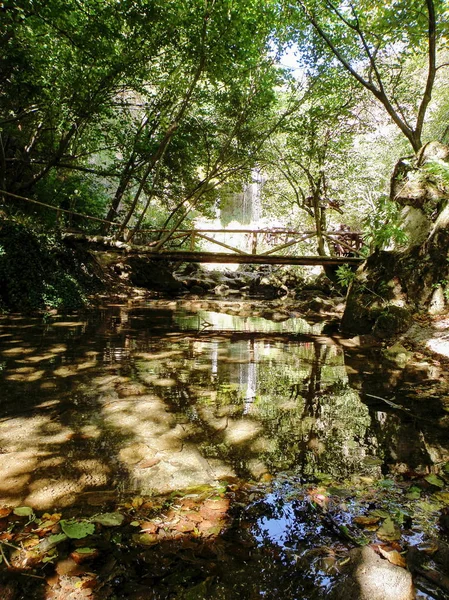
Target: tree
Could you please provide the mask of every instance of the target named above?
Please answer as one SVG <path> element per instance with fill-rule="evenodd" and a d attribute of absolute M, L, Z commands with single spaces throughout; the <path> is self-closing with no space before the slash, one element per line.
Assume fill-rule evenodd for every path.
<path fill-rule="evenodd" d="M 298 27 L 295 37 L 303 53 L 305 63 L 310 60 L 312 70 L 321 71 L 326 70 L 326 65 L 335 61 L 365 89 L 378 100 L 416 152 L 421 149 L 424 123 L 431 99 L 437 70 L 437 36 L 444 23 L 445 0 L 391 0 L 381 3 L 365 0 L 334 2 L 330 0 L 297 0 L 295 5 L 289 4 L 286 10 L 291 18 L 296 21 Z M 426 60 L 425 76 L 417 82 L 407 68 L 411 59 Z"/>
<path fill-rule="evenodd" d="M 239 153 L 242 160 L 249 162 L 236 141 L 244 139 L 245 119 L 254 122 L 254 109 L 265 110 L 274 99 L 273 89 L 280 77 L 273 64 L 274 32 L 279 6 L 272 0 L 245 0 L 241 2 L 206 0 L 191 0 L 181 3 L 171 0 L 105 1 L 88 0 L 82 3 L 70 0 L 61 7 L 60 0 L 20 0 L 2 5 L 6 23 L 4 53 L 1 58 L 2 71 L 0 169 L 1 188 L 8 193 L 39 195 L 58 172 L 61 181 L 69 179 L 72 172 L 96 176 L 111 197 L 105 220 L 118 222 L 120 230 L 143 219 L 153 196 L 160 190 L 174 189 L 172 180 L 181 180 L 180 174 L 170 174 L 167 168 L 184 147 L 181 171 L 185 177 L 183 195 L 203 193 L 218 172 L 212 163 L 218 161 L 222 178 L 226 173 L 223 167 L 232 145 L 234 166 Z M 220 111 L 231 114 L 234 109 L 234 116 L 227 119 L 228 130 L 224 136 L 216 136 L 225 146 L 217 149 L 215 158 L 208 154 L 217 130 Z M 203 110 L 213 128 L 205 135 L 204 122 L 194 123 Z M 182 142 L 190 137 L 198 147 L 193 152 Z M 169 151 L 176 136 L 181 139 L 170 155 Z M 206 170 L 206 179 L 195 177 L 198 170 Z M 241 109 L 245 97 L 249 102 L 245 112 Z M 58 205 L 61 200 L 51 196 L 50 203 Z M 71 195 L 73 186 L 68 186 L 66 195 Z"/>
<path fill-rule="evenodd" d="M 327 255 L 325 234 L 328 226 L 328 214 L 331 209 L 342 214 L 341 208 L 347 199 L 347 179 L 352 166 L 353 144 L 355 135 L 363 130 L 362 123 L 358 117 L 361 105 L 355 89 L 353 94 L 347 92 L 351 89 L 351 81 L 334 70 L 315 80 L 310 82 L 305 101 L 284 125 L 283 130 L 274 135 L 265 154 L 265 166 L 272 176 L 272 181 L 268 185 L 272 196 L 277 197 L 282 194 L 288 206 L 287 210 L 292 216 L 292 208 L 298 209 L 305 214 L 317 233 L 318 253 L 323 256 Z M 300 219 L 304 224 L 304 216 Z"/>

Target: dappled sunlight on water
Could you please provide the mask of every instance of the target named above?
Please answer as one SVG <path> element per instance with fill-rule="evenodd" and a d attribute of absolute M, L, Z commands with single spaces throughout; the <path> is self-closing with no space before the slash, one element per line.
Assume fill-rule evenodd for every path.
<path fill-rule="evenodd" d="M 354 474 L 377 477 L 393 463 L 410 468 L 442 459 L 447 451 L 441 440 L 435 442 L 388 410 L 388 405 L 371 408 L 360 399 L 365 383 L 363 370 L 372 374 L 376 368 L 368 354 L 364 360 L 358 350 L 355 362 L 338 340 L 321 336 L 322 324 L 310 324 L 296 316 L 278 323 L 265 319 L 194 310 L 187 306 L 155 305 L 131 308 L 116 306 L 81 317 L 55 317 L 45 320 L 14 317 L 1 319 L 0 358 L 2 384 L 0 412 L 0 466 L 3 476 L 0 488 L 0 502 L 15 505 L 24 503 L 41 509 L 87 502 L 93 492 L 117 495 L 163 493 L 233 477 L 266 482 L 280 472 L 291 471 L 303 478 L 348 477 Z M 404 430 L 418 442 L 412 451 L 402 438 Z"/>

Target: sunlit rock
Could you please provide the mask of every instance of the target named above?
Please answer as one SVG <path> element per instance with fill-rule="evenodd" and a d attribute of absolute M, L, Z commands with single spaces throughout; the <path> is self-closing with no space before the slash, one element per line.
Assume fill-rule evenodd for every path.
<path fill-rule="evenodd" d="M 261 428 L 260 424 L 249 420 L 244 419 L 236 421 L 229 420 L 228 427 L 226 431 L 225 438 L 228 443 L 235 444 L 242 444 L 251 440 L 257 436 Z"/>
<path fill-rule="evenodd" d="M 349 554 L 350 560 L 344 569 L 344 575 L 329 596 L 329 600 L 413 600 L 415 595 L 411 573 L 403 568 L 394 565 L 377 555 L 373 549 L 369 547 L 351 549 Z"/>
<path fill-rule="evenodd" d="M 410 361 L 413 356 L 413 352 L 410 352 L 399 343 L 397 343 L 382 351 L 384 355 L 390 362 L 392 362 L 400 368 L 404 368 L 406 364 Z"/>
<path fill-rule="evenodd" d="M 126 464 L 133 465 L 138 463 L 143 460 L 153 458 L 156 454 L 155 450 L 151 448 L 147 445 L 143 443 L 134 443 L 134 444 L 127 446 L 123 448 L 119 451 L 119 459 Z"/>

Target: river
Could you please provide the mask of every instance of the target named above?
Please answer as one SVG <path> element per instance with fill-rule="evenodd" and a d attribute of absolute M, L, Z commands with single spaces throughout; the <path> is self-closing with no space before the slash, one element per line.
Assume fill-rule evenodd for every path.
<path fill-rule="evenodd" d="M 320 528 L 313 519 L 300 526 L 301 496 L 297 494 L 293 504 L 286 491 L 291 484 L 321 486 L 344 481 L 350 487 L 413 473 L 424 478 L 449 461 L 448 398 L 441 374 L 431 360 L 405 369 L 379 359 L 377 349 L 360 347 L 356 340 L 322 334 L 324 323 L 308 322 L 297 315 L 280 322 L 254 317 L 239 304 L 215 302 L 215 306 L 192 302 L 156 300 L 146 305 L 116 305 L 72 316 L 49 315 L 43 317 L 5 316 L 0 319 L 0 506 L 29 506 L 35 511 L 70 511 L 70 515 L 135 498 L 153 498 L 172 493 L 189 495 L 193 489 L 222 489 L 228 485 L 251 489 L 252 511 L 264 506 L 262 513 L 252 519 L 252 540 L 284 549 L 292 545 L 292 538 L 312 538 Z M 268 568 L 267 582 L 256 593 L 245 588 L 247 574 L 234 564 L 241 587 L 241 597 L 279 597 L 266 591 L 281 584 L 280 598 L 308 597 L 304 580 L 288 595 L 280 581 L 288 571 L 278 569 L 275 584 Z M 221 583 L 205 593 L 207 578 L 195 585 L 205 597 L 228 597 L 222 576 Z M 171 597 L 167 585 L 163 594 L 145 597 Z M 323 575 L 320 590 L 327 586 L 327 575 Z"/>

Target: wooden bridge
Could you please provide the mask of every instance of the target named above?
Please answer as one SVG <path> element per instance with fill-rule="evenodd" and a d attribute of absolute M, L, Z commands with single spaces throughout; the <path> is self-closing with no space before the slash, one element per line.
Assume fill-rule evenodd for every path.
<path fill-rule="evenodd" d="M 277 227 L 261 229 L 199 229 L 179 230 L 170 237 L 170 245 L 163 241 L 169 230 L 150 230 L 138 232 L 133 238 L 138 244 L 130 247 L 131 252 L 134 246 L 136 251 L 151 254 L 151 258 L 155 260 L 162 259 L 182 262 L 256 264 L 323 265 L 358 264 L 364 259 L 360 256 L 361 242 L 361 233 L 349 231 L 329 231 L 321 234 L 333 251 L 333 256 L 304 255 L 303 247 L 299 253 L 291 251 L 305 242 L 311 242 L 317 235 L 316 231 L 299 231 Z M 208 249 L 198 250 L 199 242 Z M 177 249 L 177 245 L 183 248 Z"/>
<path fill-rule="evenodd" d="M 149 230 L 140 232 L 135 238 L 138 243 L 130 243 L 105 236 L 88 235 L 78 232 L 65 232 L 62 237 L 78 242 L 86 243 L 96 251 L 112 251 L 130 255 L 146 255 L 153 260 L 180 262 L 214 263 L 237 264 L 326 265 L 357 264 L 364 260 L 360 255 L 359 248 L 352 247 L 348 232 L 343 233 L 338 231 L 322 233 L 323 239 L 328 239 L 330 248 L 339 248 L 340 255 L 326 256 L 306 255 L 303 248 L 297 253 L 292 253 L 292 248 L 302 242 L 311 241 L 318 236 L 315 231 L 301 232 L 277 228 L 253 230 L 205 229 L 178 230 L 170 239 L 170 244 L 157 239 L 159 235 L 163 235 L 169 230 Z M 207 249 L 198 249 L 198 240 L 204 240 L 207 244 Z M 354 239 L 359 239 L 361 234 L 350 232 Z M 231 236 L 233 245 L 228 241 Z M 228 252 L 223 252 L 223 248 Z"/>
<path fill-rule="evenodd" d="M 128 254 L 148 254 L 152 260 L 164 260 L 180 262 L 269 264 L 302 265 L 328 265 L 357 264 L 365 259 L 359 254 L 363 244 L 362 235 L 347 228 L 333 231 L 321 232 L 318 237 L 317 231 L 299 231 L 278 227 L 259 229 L 180 229 L 174 231 L 167 229 L 157 229 L 133 231 L 125 229 L 122 233 L 123 241 L 110 236 L 89 235 L 81 231 L 65 230 L 59 227 L 64 238 L 88 244 L 99 251 L 111 250 Z M 61 215 L 81 217 L 96 223 L 116 227 L 115 223 L 108 222 L 103 219 L 60 208 L 7 192 L 1 191 L 6 196 L 48 208 L 56 211 L 56 223 L 61 222 Z M 331 256 L 306 255 L 311 243 L 319 237 L 327 242 Z M 132 243 L 126 240 L 132 239 Z M 198 249 L 200 243 L 202 248 Z"/>

